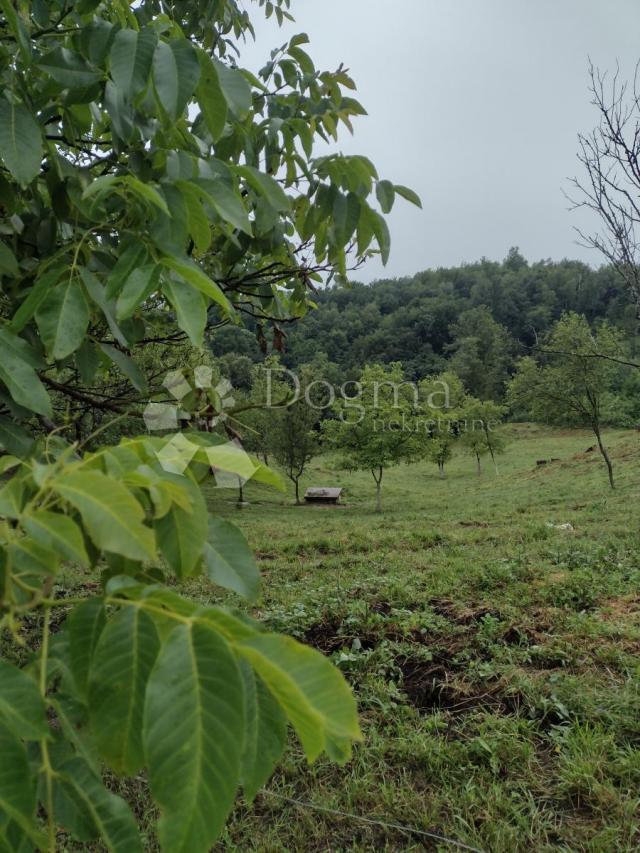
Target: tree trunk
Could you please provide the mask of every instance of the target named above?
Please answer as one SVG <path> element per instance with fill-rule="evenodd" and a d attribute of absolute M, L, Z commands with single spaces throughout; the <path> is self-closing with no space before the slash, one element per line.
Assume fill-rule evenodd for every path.
<path fill-rule="evenodd" d="M 601 454 L 605 462 L 607 469 L 610 486 L 613 490 L 615 488 L 612 464 L 607 451 L 603 443 L 600 432 L 599 424 L 595 424 L 592 428 L 597 439 L 598 446 Z"/>
<path fill-rule="evenodd" d="M 299 495 L 299 478 L 295 477 L 297 478 L 294 478 L 295 490 L 295 501 L 296 505 L 301 505 L 301 503 Z"/>
<path fill-rule="evenodd" d="M 380 466 L 378 470 L 378 476 L 376 476 L 375 470 L 372 470 L 372 474 L 374 478 L 376 485 L 376 512 L 380 512 L 382 508 L 381 507 L 381 485 L 383 472 L 383 468 Z"/>
<path fill-rule="evenodd" d="M 440 462 L 438 463 L 439 475 L 440 479 L 444 479 L 445 478 L 445 474 L 444 463 Z"/>
<path fill-rule="evenodd" d="M 243 487 L 243 482 L 241 478 L 239 478 L 238 482 L 239 486 L 238 503 L 242 504 L 244 502 Z"/>
<path fill-rule="evenodd" d="M 477 467 L 477 474 L 481 476 L 481 462 L 480 455 L 476 453 Z"/>

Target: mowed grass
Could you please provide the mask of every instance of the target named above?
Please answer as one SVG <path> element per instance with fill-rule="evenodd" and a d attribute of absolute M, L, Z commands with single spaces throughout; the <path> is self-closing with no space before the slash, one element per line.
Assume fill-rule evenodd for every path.
<path fill-rule="evenodd" d="M 550 850 L 618 851 L 638 849 L 640 842 L 640 535 L 640 433 L 615 431 L 607 435 L 617 478 L 616 492 L 609 491 L 606 472 L 588 432 L 551 430 L 525 425 L 512 428 L 513 438 L 496 472 L 488 459 L 479 478 L 472 458 L 455 457 L 441 482 L 434 464 L 403 465 L 384 474 L 382 513 L 374 513 L 374 481 L 368 472 L 347 475 L 322 456 L 312 465 L 304 485 L 343 485 L 346 507 L 293 507 L 291 498 L 252 484 L 244 491 L 250 507 L 237 511 L 233 492 L 211 489 L 210 507 L 241 525 L 258 555 L 263 577 L 262 597 L 255 611 L 270 627 L 294 635 L 331 656 L 353 686 L 359 703 L 364 739 L 345 768 L 321 761 L 308 768 L 293 737 L 283 765 L 251 808 L 239 806 L 218 849 L 252 851 L 450 850 L 450 844 L 384 824 L 395 824 L 443 836 L 485 851 Z M 203 583 L 192 591 L 206 600 L 217 599 Z M 560 459 L 539 468 L 536 459 Z M 549 525 L 571 524 L 570 531 Z"/>

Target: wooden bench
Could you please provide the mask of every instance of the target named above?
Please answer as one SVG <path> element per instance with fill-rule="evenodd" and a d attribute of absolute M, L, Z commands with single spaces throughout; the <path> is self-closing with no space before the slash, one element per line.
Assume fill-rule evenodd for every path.
<path fill-rule="evenodd" d="M 313 487 L 306 490 L 304 497 L 305 502 L 312 503 L 318 503 L 335 504 L 339 503 L 340 497 L 342 492 L 342 488 L 324 487 Z"/>

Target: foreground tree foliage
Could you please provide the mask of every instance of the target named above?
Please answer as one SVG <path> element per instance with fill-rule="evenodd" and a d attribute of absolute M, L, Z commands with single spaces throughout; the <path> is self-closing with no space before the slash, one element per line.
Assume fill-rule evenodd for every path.
<path fill-rule="evenodd" d="M 366 157 L 313 156 L 314 140 L 332 137 L 363 109 L 348 93 L 354 86 L 346 71 L 319 72 L 303 48 L 304 34 L 277 49 L 258 77 L 236 66 L 235 46 L 252 32 L 249 16 L 234 0 L 125 3 L 0 0 L 0 275 L 0 444 L 0 595 L 3 657 L 0 661 L 0 836 L 4 850 L 56 850 L 60 833 L 83 844 L 97 838 L 110 850 L 131 852 L 142 848 L 131 807 L 103 784 L 104 768 L 125 777 L 144 772 L 159 810 L 158 839 L 164 851 L 206 851 L 220 832 L 240 785 L 249 802 L 268 778 L 284 747 L 287 722 L 293 726 L 310 761 L 323 752 L 343 762 L 359 732 L 354 700 L 340 673 L 321 655 L 223 608 L 199 606 L 175 592 L 175 583 L 203 572 L 214 582 L 250 599 L 257 593 L 258 575 L 248 546 L 235 526 L 209 516 L 199 485 L 213 470 L 278 485 L 278 478 L 223 437 L 209 432 L 221 403 L 196 370 L 184 372 L 180 417 L 193 427 L 177 438 L 144 436 L 101 447 L 99 431 L 80 446 L 73 425 L 90 415 L 98 428 L 115 427 L 115 417 L 138 418 L 150 384 L 157 384 L 158 361 L 137 355 L 145 347 L 187 342 L 200 348 L 210 328 L 238 322 L 242 312 L 253 316 L 262 346 L 269 326 L 277 348 L 283 337 L 282 325 L 305 313 L 314 281 L 324 272 L 341 278 L 376 246 L 386 260 L 390 243 L 384 218 L 368 202 L 374 191 L 385 213 L 397 194 L 418 202 L 411 191 L 380 179 Z M 66 561 L 100 576 L 94 596 L 74 601 L 56 582 Z M 287 15 L 287 0 L 260 2 L 268 14 Z"/>

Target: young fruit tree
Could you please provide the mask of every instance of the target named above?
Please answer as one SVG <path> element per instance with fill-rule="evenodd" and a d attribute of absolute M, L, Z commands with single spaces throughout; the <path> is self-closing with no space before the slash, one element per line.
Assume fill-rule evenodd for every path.
<path fill-rule="evenodd" d="M 497 475 L 498 471 L 496 456 L 504 452 L 506 445 L 506 439 L 499 427 L 506 413 L 507 408 L 491 401 L 482 401 L 472 397 L 467 397 L 459 413 L 458 427 L 461 443 L 468 453 L 476 458 L 477 474 L 482 474 L 481 457 L 490 454 Z"/>
<path fill-rule="evenodd" d="M 508 399 L 513 409 L 524 412 L 532 419 L 555 424 L 583 425 L 592 430 L 606 467 L 610 486 L 614 488 L 613 466 L 602 437 L 603 417 L 603 406 L 615 384 L 617 377 L 623 368 L 618 361 L 624 354 L 624 343 L 621 332 L 605 323 L 592 331 L 585 316 L 572 313 L 563 315 L 540 348 L 540 363 L 529 356 L 520 360 L 516 373 L 509 384 Z"/>
<path fill-rule="evenodd" d="M 265 410 L 264 436 L 265 447 L 282 468 L 294 486 L 296 506 L 301 504 L 299 487 L 301 479 L 309 463 L 319 451 L 320 447 L 319 425 L 321 412 L 309 392 L 316 377 L 308 367 L 303 366 L 296 374 L 298 388 L 288 390 L 292 400 L 283 406 Z"/>
<path fill-rule="evenodd" d="M 133 806 L 109 786 L 113 775 L 145 780 L 159 817 L 155 840 L 164 851 L 208 851 L 221 832 L 241 786 L 248 803 L 267 780 L 285 748 L 287 722 L 292 725 L 310 762 L 323 753 L 343 763 L 360 735 L 354 699 L 341 674 L 322 655 L 223 607 L 201 605 L 180 594 L 180 582 L 199 574 L 249 600 L 255 599 L 259 581 L 254 559 L 239 529 L 209 513 L 199 484 L 209 475 L 251 478 L 278 485 L 278 478 L 235 444 L 207 428 L 221 417 L 219 397 L 197 366 L 172 379 L 154 410 L 158 434 L 147 434 L 141 418 L 151 382 L 164 367 L 137 356 L 146 346 L 188 341 L 198 349 L 214 327 L 254 317 L 261 345 L 282 342 L 281 325 L 306 313 L 310 289 L 325 271 L 340 278 L 375 247 L 386 261 L 390 241 L 384 217 L 369 203 L 376 190 L 387 212 L 398 194 L 419 203 L 412 191 L 382 179 L 366 157 L 314 153 L 314 141 L 331 139 L 364 110 L 352 96 L 353 82 L 342 66 L 332 72 L 316 69 L 299 34 L 275 51 L 257 76 L 237 66 L 236 47 L 253 32 L 250 15 L 236 0 L 191 0 L 100 3 L 96 1 L 0 2 L 0 348 L 0 624 L 3 640 L 0 662 L 0 846 L 14 851 L 97 844 L 117 853 L 143 850 Z M 109 445 L 103 437 L 120 419 L 138 419 L 140 434 Z M 258 1 L 253 9 L 288 18 L 288 0 Z M 77 440 L 75 421 L 100 414 L 88 439 Z M 122 377 L 113 390 L 105 375 Z"/>
<path fill-rule="evenodd" d="M 390 365 L 371 365 L 364 368 L 357 382 L 348 383 L 345 389 L 349 398 L 337 397 L 333 412 L 335 418 L 323 422 L 323 429 L 328 445 L 341 450 L 341 465 L 348 470 L 370 470 L 376 486 L 376 511 L 381 511 L 381 494 L 383 474 L 387 468 L 415 460 L 423 453 L 423 439 L 419 432 L 419 421 L 418 394 L 414 384 L 404 381 L 402 367 L 398 362 Z"/>
<path fill-rule="evenodd" d="M 438 375 L 429 376 L 422 380 L 419 386 L 422 416 L 425 421 L 425 429 L 420 431 L 425 442 L 424 451 L 426 458 L 437 465 L 440 478 L 445 479 L 445 465 L 452 458 L 454 445 L 458 437 L 458 412 L 465 399 L 465 391 L 463 383 L 457 375 L 451 371 L 446 371 Z"/>

